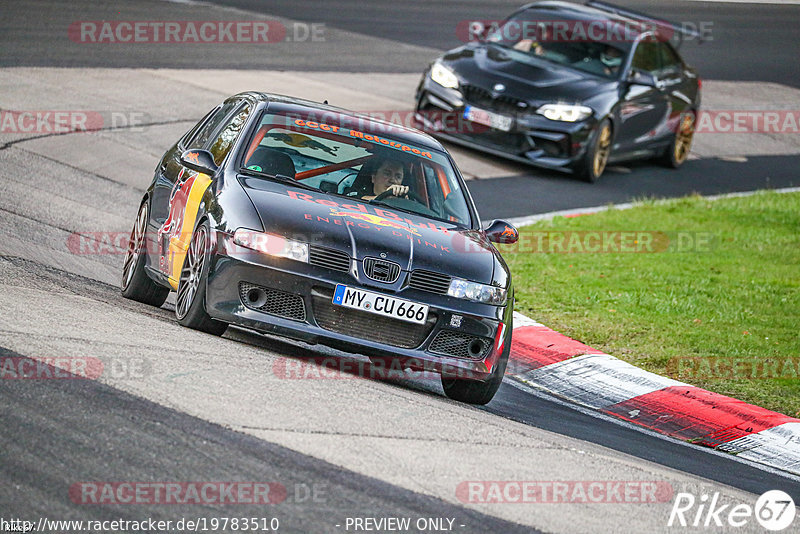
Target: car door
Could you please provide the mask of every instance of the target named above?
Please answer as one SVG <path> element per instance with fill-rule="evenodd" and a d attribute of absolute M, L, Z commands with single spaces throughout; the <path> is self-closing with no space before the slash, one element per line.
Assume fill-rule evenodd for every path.
<path fill-rule="evenodd" d="M 220 164 L 225 158 L 242 126 L 247 115 L 241 116 L 245 108 L 249 111 L 249 105 L 239 100 L 233 100 L 225 103 L 212 114 L 211 118 L 192 135 L 188 135 L 184 143 L 178 143 L 165 159 L 161 197 L 168 186 L 171 187 L 166 211 L 167 215 L 158 229 L 159 270 L 166 275 L 171 285 L 176 289 L 186 249 L 191 238 L 202 197 L 211 183 L 211 177 L 183 167 L 179 158 L 185 149 L 209 149 Z"/>
<path fill-rule="evenodd" d="M 668 42 L 659 42 L 658 46 L 659 50 L 660 66 L 657 77 L 667 100 L 668 107 L 669 121 L 659 133 L 663 137 L 671 139 L 677 126 L 681 114 L 692 107 L 696 90 L 696 79 L 691 79 L 686 76 L 686 69 L 684 64 L 677 53 Z"/>
<path fill-rule="evenodd" d="M 659 44 L 654 38 L 647 38 L 640 41 L 634 50 L 629 70 L 626 76 L 626 81 L 622 83 L 619 110 L 619 125 L 616 137 L 616 152 L 632 152 L 645 147 L 656 139 L 659 125 L 665 122 L 669 109 L 668 100 L 660 82 L 654 87 L 634 82 L 631 77 L 637 73 L 642 73 L 653 77 L 657 80 L 660 70 L 660 53 Z"/>

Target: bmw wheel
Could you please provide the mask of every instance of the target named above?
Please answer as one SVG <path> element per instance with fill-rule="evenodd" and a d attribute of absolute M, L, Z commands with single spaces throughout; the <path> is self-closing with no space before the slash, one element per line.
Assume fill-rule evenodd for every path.
<path fill-rule="evenodd" d="M 695 130 L 695 114 L 693 110 L 681 116 L 681 117 L 672 141 L 662 157 L 662 162 L 667 166 L 673 168 L 678 168 L 688 159 Z"/>
<path fill-rule="evenodd" d="M 593 183 L 601 176 L 605 169 L 611 152 L 612 134 L 612 127 L 609 119 L 604 119 L 599 125 L 594 133 L 579 171 L 579 175 L 587 182 Z"/>
<path fill-rule="evenodd" d="M 215 335 L 222 335 L 227 328 L 227 324 L 213 319 L 207 314 L 205 307 L 206 283 L 210 264 L 208 251 L 211 242 L 210 235 L 210 227 L 207 220 L 203 220 L 196 228 L 189 245 L 179 279 L 175 308 L 176 318 L 181 325 Z"/>
<path fill-rule="evenodd" d="M 121 292 L 123 297 L 154 306 L 160 306 L 166 301 L 171 289 L 156 284 L 145 272 L 146 256 L 146 236 L 148 216 L 148 202 L 143 202 L 138 213 L 137 218 L 131 233 L 123 266 L 123 274 L 121 284 Z"/>

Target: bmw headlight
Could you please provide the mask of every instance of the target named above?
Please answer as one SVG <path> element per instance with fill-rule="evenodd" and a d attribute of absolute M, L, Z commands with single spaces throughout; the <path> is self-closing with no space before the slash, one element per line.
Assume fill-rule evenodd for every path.
<path fill-rule="evenodd" d="M 454 278 L 451 282 L 448 291 L 448 296 L 459 298 L 495 305 L 501 305 L 506 302 L 507 290 L 499 287 L 477 283 L 457 278 Z"/>
<path fill-rule="evenodd" d="M 430 74 L 433 81 L 446 88 L 457 88 L 459 84 L 458 79 L 454 72 L 449 68 L 438 61 L 432 65 Z"/>
<path fill-rule="evenodd" d="M 559 104 L 545 104 L 537 109 L 536 112 L 553 121 L 572 122 L 582 121 L 592 115 L 593 111 L 591 108 L 581 105 Z"/>
<path fill-rule="evenodd" d="M 236 230 L 234 237 L 234 242 L 238 245 L 272 256 L 286 258 L 307 263 L 308 261 L 308 244 L 292 240 L 281 236 L 241 228 Z"/>

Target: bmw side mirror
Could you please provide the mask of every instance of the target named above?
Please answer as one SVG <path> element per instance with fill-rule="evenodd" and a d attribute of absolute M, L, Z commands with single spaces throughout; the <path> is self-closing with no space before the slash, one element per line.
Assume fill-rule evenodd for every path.
<path fill-rule="evenodd" d="M 639 85 L 651 87 L 658 87 L 657 79 L 651 73 L 638 70 L 634 70 L 629 73 L 628 79 L 629 83 Z"/>
<path fill-rule="evenodd" d="M 502 220 L 494 220 L 485 231 L 487 238 L 492 242 L 496 243 L 511 244 L 516 243 L 519 237 L 518 230 L 512 225 Z"/>
<path fill-rule="evenodd" d="M 213 155 L 208 150 L 194 149 L 190 149 L 182 153 L 180 159 L 183 166 L 194 171 L 212 176 L 217 172 L 218 167 L 214 161 Z"/>

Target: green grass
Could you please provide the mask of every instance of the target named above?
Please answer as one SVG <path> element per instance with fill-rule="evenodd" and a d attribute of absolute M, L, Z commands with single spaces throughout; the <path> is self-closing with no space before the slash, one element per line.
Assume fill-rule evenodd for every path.
<path fill-rule="evenodd" d="M 517 300 L 516 309 L 562 333 L 647 370 L 793 416 L 800 416 L 800 377 L 792 374 L 800 360 L 800 194 L 779 194 L 766 192 L 751 196 L 710 201 L 697 196 L 666 202 L 640 201 L 633 209 L 617 210 L 568 219 L 561 217 L 522 229 L 519 244 L 500 247 L 513 273 Z M 652 238 L 653 253 L 545 253 L 560 235 L 569 244 L 570 232 L 594 232 L 645 231 L 640 247 Z M 745 365 L 732 374 L 707 365 L 731 364 Z M 700 246 L 687 246 L 686 237 L 711 239 Z M 694 372 L 686 364 L 706 363 L 705 372 Z M 750 378 L 754 361 L 759 376 L 770 375 L 766 378 Z M 574 242 L 571 250 L 581 250 L 586 240 Z M 769 370 L 778 365 L 779 373 Z"/>

